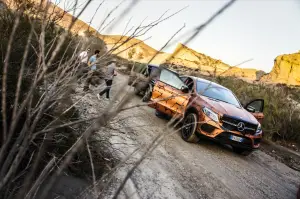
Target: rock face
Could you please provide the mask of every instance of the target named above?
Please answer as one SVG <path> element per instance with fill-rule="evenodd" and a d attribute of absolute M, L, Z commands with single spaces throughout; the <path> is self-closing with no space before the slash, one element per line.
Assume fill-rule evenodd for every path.
<path fill-rule="evenodd" d="M 138 39 L 134 38 L 129 39 L 127 36 L 115 35 L 99 35 L 100 40 L 101 39 L 106 43 L 108 50 L 112 50 L 112 53 L 117 55 L 123 58 L 132 60 L 136 61 L 140 61 L 144 62 L 148 61 L 147 58 L 151 57 L 157 53 L 157 50 L 154 49 L 146 44 L 142 41 Z"/>
<path fill-rule="evenodd" d="M 49 2 L 49 7 L 47 13 L 47 17 L 51 19 L 57 23 L 57 25 L 61 26 L 63 28 L 68 29 L 68 28 L 70 24 L 75 18 L 75 17 L 59 7 L 56 4 Z M 73 26 L 70 30 L 72 33 L 81 35 L 82 34 L 86 31 L 88 30 L 92 33 L 96 33 L 97 31 L 81 20 L 77 19 Z M 42 8 L 41 10 L 40 7 L 40 0 L 26 0 L 27 5 L 28 4 L 31 8 L 34 13 L 35 11 L 35 17 L 40 17 L 39 14 L 45 9 L 48 2 L 49 1 L 43 1 Z M 8 8 L 13 9 L 17 9 L 22 1 L 24 1 L 25 3 L 25 0 L 2 0 L 3 4 L 5 4 Z M 0 8 L 1 6 L 1 0 L 0 1 Z"/>
<path fill-rule="evenodd" d="M 298 53 L 290 54 L 286 54 L 278 56 L 276 58 L 274 61 L 274 66 L 271 72 L 268 74 L 262 77 L 260 81 L 262 82 L 271 83 L 281 83 L 289 85 L 294 85 L 299 86 L 300 84 L 300 50 Z"/>
<path fill-rule="evenodd" d="M 195 51 L 195 50 L 191 49 L 186 46 L 182 44 L 178 44 L 174 52 L 170 57 L 170 58 L 165 61 L 168 63 L 184 66 L 189 67 L 187 68 L 199 69 L 200 72 L 207 72 L 219 74 L 227 70 L 232 66 L 229 65 L 224 63 L 220 60 L 212 58 L 211 57 L 201 53 Z"/>
<path fill-rule="evenodd" d="M 220 74 L 220 76 L 228 76 L 240 78 L 247 81 L 256 81 L 260 80 L 261 77 L 266 74 L 264 71 L 253 69 L 249 69 L 234 67 L 233 67 L 224 72 L 225 73 Z"/>

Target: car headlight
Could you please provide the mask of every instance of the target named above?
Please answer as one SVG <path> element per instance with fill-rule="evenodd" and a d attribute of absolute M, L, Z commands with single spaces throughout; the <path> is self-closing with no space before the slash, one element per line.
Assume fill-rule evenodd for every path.
<path fill-rule="evenodd" d="M 219 122 L 219 118 L 217 113 L 216 113 L 210 109 L 206 107 L 202 107 L 204 108 L 202 109 L 204 114 L 214 121 L 217 122 Z"/>
<path fill-rule="evenodd" d="M 260 133 L 262 131 L 261 124 L 259 122 L 257 129 L 256 128 L 256 133 Z"/>

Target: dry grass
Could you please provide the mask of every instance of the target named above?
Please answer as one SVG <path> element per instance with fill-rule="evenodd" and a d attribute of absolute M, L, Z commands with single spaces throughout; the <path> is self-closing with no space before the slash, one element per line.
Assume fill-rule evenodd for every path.
<path fill-rule="evenodd" d="M 88 40 L 75 35 L 71 35 L 70 31 L 79 17 L 91 1 L 86 1 L 78 15 L 71 21 L 66 31 L 56 26 L 58 18 L 53 21 L 48 15 L 49 3 L 44 7 L 39 7 L 31 9 L 33 5 L 21 1 L 16 11 L 5 10 L 0 13 L 1 39 L 1 65 L 0 63 L 2 85 L 1 96 L 2 109 L 1 121 L 4 126 L 1 130 L 0 167 L 0 198 L 33 198 L 44 180 L 48 178 L 48 184 L 42 191 L 40 198 L 45 198 L 57 178 L 67 169 L 76 174 L 89 173 L 94 185 L 96 180 L 100 181 L 99 176 L 103 175 L 105 164 L 98 156 L 99 144 L 105 146 L 105 140 L 96 143 L 91 135 L 109 122 L 113 118 L 121 112 L 127 110 L 148 104 L 142 104 L 126 107 L 133 94 L 129 92 L 121 92 L 124 88 L 120 88 L 120 95 L 116 96 L 120 101 L 117 106 L 108 105 L 97 117 L 88 119 L 92 123 L 87 123 L 87 120 L 79 120 L 74 104 L 69 97 L 76 85 L 78 65 L 77 56 L 82 47 L 104 48 L 103 43 L 92 34 L 88 35 Z M 148 24 L 142 24 L 123 33 L 131 35 L 126 39 L 121 38 L 112 49 L 103 53 L 97 62 L 105 64 L 111 57 L 111 53 L 133 38 L 144 35 L 159 24 L 180 12 L 181 10 L 168 16 L 164 14 Z M 150 145 L 145 148 L 149 148 L 132 168 L 117 190 L 114 199 L 118 196 L 127 180 L 139 165 L 162 141 L 165 137 L 171 133 L 170 122 L 166 128 L 167 133 L 156 137 Z M 191 41 L 210 23 L 235 1 L 231 1 L 210 18 L 206 23 L 186 33 L 194 33 L 186 40 L 185 44 Z M 117 25 L 117 21 L 113 23 L 106 17 L 100 27 L 110 29 Z M 170 44 L 173 37 L 180 32 L 183 26 L 162 46 L 161 50 Z M 125 9 L 126 12 L 134 7 L 137 1 L 132 1 L 129 7 Z M 110 171 L 107 175 L 112 175 L 122 162 Z M 77 164 L 79 159 L 84 164 Z M 79 2 L 75 1 L 75 9 Z M 76 124 L 77 128 L 72 127 Z"/>

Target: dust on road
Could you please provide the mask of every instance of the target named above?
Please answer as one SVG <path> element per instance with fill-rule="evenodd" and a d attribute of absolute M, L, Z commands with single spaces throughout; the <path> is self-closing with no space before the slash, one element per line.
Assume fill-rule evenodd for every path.
<path fill-rule="evenodd" d="M 300 183 L 300 173 L 275 160 L 275 159 L 261 151 L 256 151 L 248 157 L 244 157 L 233 153 L 230 149 L 210 141 L 202 140 L 197 144 L 188 143 L 182 140 L 179 134 L 175 132 L 165 140 L 155 150 L 135 171 L 127 183 L 123 192 L 120 198 L 128 196 L 132 198 L 227 198 L 234 198 L 257 199 L 263 198 L 282 199 L 295 199 L 298 186 Z M 111 125 L 121 130 L 115 132 L 120 136 L 113 136 L 110 140 L 114 148 L 119 148 L 114 154 L 122 159 L 128 155 L 138 147 L 144 149 L 159 134 L 163 134 L 167 121 L 155 117 L 154 110 L 148 107 L 140 107 L 123 112 L 111 121 Z M 98 114 L 100 110 L 106 106 L 108 102 L 99 101 L 95 94 L 102 88 L 94 88 L 92 93 L 88 94 L 76 105 L 83 117 L 92 117 Z M 119 169 L 116 175 L 117 182 L 111 188 L 107 198 L 112 196 L 119 182 L 121 182 L 127 172 L 132 166 L 132 164 L 127 164 Z M 116 94 L 117 87 L 122 86 L 127 87 L 126 76 L 120 75 L 116 77 L 112 90 L 113 95 Z M 75 101 L 83 96 L 82 88 L 79 86 L 74 97 Z M 104 129 L 100 129 L 99 135 L 109 136 L 113 130 Z M 137 160 L 141 155 L 143 150 L 131 157 L 131 161 Z M 130 103 L 132 105 L 140 102 L 140 97 L 134 97 Z"/>

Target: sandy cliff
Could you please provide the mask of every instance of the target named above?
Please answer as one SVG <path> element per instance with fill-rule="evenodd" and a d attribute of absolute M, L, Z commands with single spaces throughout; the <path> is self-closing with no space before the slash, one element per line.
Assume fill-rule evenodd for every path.
<path fill-rule="evenodd" d="M 289 85 L 300 85 L 300 51 L 297 53 L 280 55 L 275 58 L 274 62 L 274 66 L 271 72 L 268 74 L 262 77 L 260 81 L 262 82 L 273 83 L 281 83 Z"/>
<path fill-rule="evenodd" d="M 266 74 L 264 71 L 253 69 L 241 68 L 235 67 L 233 67 L 224 72 L 225 73 L 220 74 L 220 76 L 228 76 L 235 77 L 243 79 L 247 81 L 256 81 L 260 80 L 261 77 Z"/>

